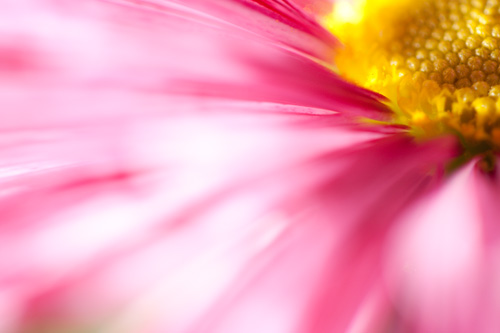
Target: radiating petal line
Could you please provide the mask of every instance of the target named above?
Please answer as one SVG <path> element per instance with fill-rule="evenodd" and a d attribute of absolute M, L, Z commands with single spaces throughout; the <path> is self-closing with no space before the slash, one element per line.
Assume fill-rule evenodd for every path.
<path fill-rule="evenodd" d="M 295 4 L 287 0 L 238 0 L 222 1 L 190 0 L 186 1 L 172 0 L 120 0 L 120 2 L 129 3 L 138 6 L 152 7 L 160 11 L 167 11 L 174 4 L 198 10 L 204 13 L 212 15 L 232 25 L 237 29 L 248 31 L 265 38 L 273 42 L 307 55 L 323 60 L 330 61 L 333 50 L 338 43 L 333 35 L 332 35 L 299 7 Z"/>

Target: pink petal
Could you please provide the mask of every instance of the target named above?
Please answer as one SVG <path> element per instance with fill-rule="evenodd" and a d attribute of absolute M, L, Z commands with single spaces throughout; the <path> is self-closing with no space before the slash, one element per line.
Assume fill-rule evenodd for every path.
<path fill-rule="evenodd" d="M 364 295 L 376 294 L 378 279 L 367 272 L 376 273 L 379 242 L 378 235 L 413 196 L 422 191 L 430 169 L 448 158 L 453 148 L 446 142 L 417 146 L 405 137 L 382 138 L 381 134 L 356 130 L 351 127 L 322 121 L 324 116 L 308 119 L 299 114 L 286 116 L 244 113 L 198 116 L 187 115 L 150 117 L 114 124 L 117 128 L 113 135 L 93 131 L 96 140 L 114 152 L 91 150 L 96 155 L 85 157 L 114 167 L 91 181 L 66 178 L 71 182 L 54 188 L 47 184 L 37 192 L 21 191 L 10 197 L 9 206 L 19 207 L 31 194 L 34 207 L 29 210 L 13 210 L 17 215 L 2 214 L 4 223 L 23 221 L 23 225 L 4 230 L 1 241 L 11 254 L 0 262 L 6 303 L 10 300 L 12 317 L 23 318 L 22 322 L 60 326 L 89 323 L 111 318 L 110 332 L 137 332 L 151 326 L 151 331 L 208 332 L 246 332 L 249 322 L 256 331 L 288 332 L 293 327 L 305 327 L 304 332 L 334 331 L 350 325 L 358 308 L 366 301 Z M 73 146 L 81 137 L 79 132 L 70 131 L 64 140 L 48 141 L 46 146 Z M 57 158 L 76 162 L 79 174 L 99 169 L 97 165 L 86 167 L 65 150 Z M 45 206 L 44 215 L 32 215 L 31 211 L 40 211 Z M 360 284 L 344 285 L 351 277 Z M 339 296 L 353 303 L 337 303 Z M 359 262 L 359 269 L 346 269 Z M 339 314 L 334 317 L 327 315 L 331 310 Z M 393 158 L 389 166 L 384 155 Z M 371 187 L 381 197 L 373 197 Z M 376 208 L 387 202 L 383 211 Z M 373 169 L 381 177 L 372 177 Z"/>
<path fill-rule="evenodd" d="M 295 3 L 302 8 L 307 12 L 320 17 L 324 16 L 332 12 L 332 5 L 335 0 L 294 0 Z"/>
<path fill-rule="evenodd" d="M 414 327 L 415 332 L 495 332 L 500 324 L 497 314 L 500 305 L 498 275 L 500 271 L 498 263 L 498 234 L 497 219 L 498 182 L 475 167 L 474 163 L 470 163 L 456 174 L 447 184 L 434 194 L 426 198 L 402 218 L 402 223 L 394 235 L 392 244 L 387 251 L 389 259 L 388 282 L 393 294 L 396 310 L 407 325 Z"/>
<path fill-rule="evenodd" d="M 248 218 L 232 221 L 226 227 L 210 220 L 188 227 L 176 237 L 175 226 L 183 214 L 199 215 L 206 205 L 234 187 L 238 187 L 332 149 L 342 150 L 354 144 L 377 138 L 382 134 L 370 132 L 363 133 L 341 124 L 335 131 L 332 115 L 321 115 L 311 118 L 302 115 L 311 110 L 266 104 L 215 102 L 204 101 L 205 115 L 196 112 L 201 105 L 190 99 L 169 99 L 169 104 L 184 112 L 165 114 L 152 112 L 126 117 L 109 114 L 98 123 L 86 121 L 75 124 L 66 122 L 54 127 L 46 126 L 2 134 L 2 198 L 0 202 L 1 242 L 10 255 L 0 257 L 0 280 L 2 301 L 7 304 L 13 321 L 24 315 L 26 302 L 41 303 L 43 311 L 37 310 L 28 318 L 50 318 L 52 301 L 61 305 L 73 316 L 56 316 L 54 320 L 66 320 L 89 313 L 97 317 L 112 304 L 120 304 L 145 287 L 144 283 L 155 278 L 148 261 L 135 263 L 145 270 L 143 276 L 125 278 L 122 285 L 114 277 L 116 290 L 111 289 L 109 280 L 115 273 L 102 268 L 119 266 L 125 254 L 137 252 L 137 257 L 161 255 L 165 264 L 161 272 L 172 272 L 180 263 L 176 255 L 188 262 L 199 255 L 199 245 L 212 246 L 224 238 L 230 239 L 232 229 L 237 230 Z M 266 194 L 239 200 L 241 205 L 251 212 L 252 205 L 260 206 L 267 201 Z M 102 289 L 98 298 L 102 308 L 96 305 L 95 292 Z M 294 154 L 284 155 L 291 145 L 296 149 Z M 53 297 L 52 292 L 64 290 L 63 296 Z M 203 230 L 215 235 L 204 240 Z M 150 240 L 159 229 L 161 238 Z M 96 274 L 100 277 L 97 286 L 92 280 Z M 126 261 L 127 271 L 135 266 Z M 199 236 L 201 244 L 191 244 Z M 166 249 L 162 244 L 167 240 L 169 245 Z M 123 104 L 136 109 L 134 104 Z M 211 231 L 212 221 L 216 229 Z M 283 114 L 284 108 L 291 112 Z"/>
<path fill-rule="evenodd" d="M 336 39 L 293 1 L 287 0 L 230 0 L 226 1 L 210 0 L 119 0 L 118 3 L 128 3 L 132 5 L 150 9 L 161 12 L 167 12 L 177 7 L 181 10 L 191 9 L 211 15 L 230 25 L 234 25 L 233 30 L 237 28 L 251 33 L 293 50 L 322 60 L 331 61 L 332 52 L 337 43 Z"/>
<path fill-rule="evenodd" d="M 351 123 L 352 116 L 381 118 L 388 114 L 379 97 L 350 85 L 312 59 L 330 56 L 320 51 L 331 46 L 322 30 L 288 1 L 162 2 L 159 6 L 144 6 L 145 2 L 120 2 L 8 1 L 0 14 L 0 94 L 1 108 L 0 161 L 0 241 L 7 254 L 0 255 L 0 316 L 7 318 L 0 331 L 71 331 L 105 326 L 107 332 L 245 332 L 251 328 L 256 332 L 343 332 L 364 322 L 371 322 L 388 301 L 381 288 L 380 265 L 384 237 L 394 218 L 414 199 L 427 192 L 439 176 L 443 164 L 454 154 L 455 142 L 447 138 L 419 146 L 394 128 L 366 129 Z M 289 39 L 276 26 L 292 32 Z M 241 19 L 241 29 L 231 26 Z"/>
<path fill-rule="evenodd" d="M 434 186 L 439 174 L 431 175 L 432 165 L 436 166 L 443 162 L 453 154 L 453 143 L 447 140 L 434 142 L 421 146 L 417 146 L 409 140 L 397 136 L 359 153 L 357 161 L 352 165 L 334 182 L 328 183 L 327 191 L 321 193 L 325 206 L 322 215 L 328 223 L 337 223 L 335 234 L 338 239 L 333 243 L 328 260 L 325 264 L 321 282 L 316 284 L 315 300 L 309 310 L 302 332 L 347 332 L 384 331 L 391 316 L 391 309 L 382 284 L 381 268 L 386 235 L 393 226 L 394 218 L 404 211 L 409 203 L 425 193 Z"/>
<path fill-rule="evenodd" d="M 179 94 L 200 97 L 211 96 L 230 99 L 264 101 L 326 109 L 352 116 L 360 115 L 375 118 L 387 117 L 387 108 L 377 100 L 381 97 L 370 94 L 343 81 L 339 77 L 315 62 L 268 45 L 242 38 L 227 27 L 222 28 L 212 19 L 205 18 L 210 24 L 191 19 L 183 9 L 166 9 L 158 13 L 91 1 L 63 6 L 45 4 L 41 7 L 12 6 L 2 11 L 3 33 L 0 39 L 0 53 L 6 56 L 0 59 L 0 67 L 4 69 L 0 85 L 2 104 L 10 107 L 3 108 L 4 126 L 24 125 L 34 117 L 38 120 L 58 121 L 62 118 L 92 117 L 103 114 L 102 109 L 117 110 L 118 103 L 138 103 L 137 99 L 156 98 L 158 102 L 150 102 L 148 109 L 171 111 L 161 99 L 164 94 Z M 100 100 L 91 107 L 81 102 L 88 99 Z M 33 111 L 34 100 L 38 109 L 49 110 L 52 114 Z M 128 112 L 142 112 L 140 108 L 126 108 Z M 66 111 L 69 106 L 73 112 Z"/>

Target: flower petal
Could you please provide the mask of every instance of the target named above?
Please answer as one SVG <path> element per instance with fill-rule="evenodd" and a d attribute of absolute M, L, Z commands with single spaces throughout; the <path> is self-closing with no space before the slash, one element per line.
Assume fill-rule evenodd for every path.
<path fill-rule="evenodd" d="M 23 225 L 3 231 L 1 242 L 11 255 L 1 259 L 2 284 L 12 299 L 21 303 L 11 309 L 14 317 L 29 325 L 49 325 L 49 332 L 68 331 L 76 324 L 104 324 L 105 317 L 110 332 L 162 331 L 195 332 L 244 332 L 252 327 L 259 332 L 290 332 L 292 325 L 305 326 L 304 332 L 330 332 L 350 326 L 358 308 L 365 300 L 363 291 L 375 290 L 378 280 L 365 272 L 375 272 L 380 238 L 388 223 L 422 187 L 429 177 L 428 170 L 447 159 L 452 150 L 448 142 L 420 146 L 401 135 L 387 138 L 377 132 L 364 132 L 320 115 L 313 120 L 298 113 L 287 115 L 242 112 L 234 114 L 180 115 L 151 117 L 115 124 L 117 131 L 111 134 L 94 132 L 97 141 L 112 150 L 94 151 L 93 161 L 103 160 L 115 167 L 94 181 L 73 179 L 67 184 L 20 193 L 6 201 L 2 221 L 23 221 Z M 39 207 L 10 214 L 7 205 L 17 207 L 28 199 L 34 204 L 45 207 L 44 216 L 30 214 Z M 70 131 L 74 135 L 47 144 L 74 147 L 81 133 Z M 74 159 L 64 149 L 58 158 Z M 87 168 L 77 161 L 79 175 Z M 349 299 L 352 303 L 338 302 L 338 297 Z M 392 163 L 387 165 L 385 156 L 392 156 Z M 266 111 L 271 105 L 259 105 Z M 376 169 L 380 177 L 371 177 Z"/>
<path fill-rule="evenodd" d="M 212 15 L 225 22 L 245 31 L 252 33 L 300 53 L 305 54 L 323 60 L 329 61 L 333 50 L 337 43 L 336 39 L 324 28 L 292 1 L 288 0 L 232 0 L 226 1 L 206 0 L 122 0 L 122 2 L 145 8 L 150 8 L 161 12 L 170 11 L 173 6 L 184 7 Z"/>
<path fill-rule="evenodd" d="M 400 228 L 394 234 L 392 244 L 387 251 L 389 259 L 388 282 L 393 294 L 396 310 L 401 317 L 402 327 L 413 327 L 414 332 L 493 332 L 500 323 L 497 314 L 500 303 L 498 278 L 500 270 L 498 263 L 498 238 L 497 215 L 492 215 L 493 210 L 499 210 L 492 203 L 498 196 L 498 181 L 493 185 L 491 178 L 476 167 L 474 163 L 470 163 L 456 174 L 449 182 L 433 195 L 426 198 L 403 217 Z"/>
<path fill-rule="evenodd" d="M 219 261 L 204 263 L 202 248 L 214 248 L 216 258 L 227 256 L 226 247 L 235 247 L 240 239 L 259 237 L 268 231 L 263 224 L 257 231 L 247 230 L 245 224 L 266 210 L 281 183 L 273 185 L 272 191 L 262 193 L 253 190 L 225 204 L 219 216 L 209 217 L 210 206 L 239 187 L 245 188 L 255 181 L 331 149 L 344 149 L 353 144 L 380 137 L 377 132 L 360 133 L 342 125 L 335 131 L 331 120 L 325 123 L 320 115 L 315 122 L 298 113 L 285 116 L 261 112 L 274 109 L 272 105 L 252 104 L 242 104 L 239 114 L 237 105 L 231 105 L 228 110 L 234 113 L 221 112 L 221 104 L 216 102 L 205 116 L 195 112 L 109 120 L 98 126 L 94 124 L 33 130 L 29 133 L 17 133 L 17 144 L 5 144 L 3 151 L 4 191 L 0 206 L 2 244 L 10 255 L 0 257 L 0 281 L 4 302 L 10 304 L 11 318 L 25 318 L 27 323 L 42 321 L 46 319 L 71 322 L 86 313 L 98 317 L 145 289 L 151 281 L 158 285 L 157 277 L 171 275 L 177 270 L 181 276 L 199 272 L 190 266 L 200 261 L 205 265 L 224 264 Z M 241 269 L 246 262 L 242 256 L 225 263 L 230 271 Z M 123 277 L 122 267 L 144 273 Z M 4 142 L 13 143 L 16 136 L 4 134 Z M 160 255 L 163 266 L 150 265 Z M 182 308 L 179 300 L 175 299 L 171 306 Z M 282 154 L 293 146 L 294 153 Z M 215 279 L 222 289 L 224 280 Z M 31 310 L 25 313 L 27 304 L 31 304 Z M 174 283 L 169 278 L 162 283 Z"/>
<path fill-rule="evenodd" d="M 322 108 L 355 116 L 382 118 L 388 114 L 385 106 L 378 101 L 379 97 L 347 83 L 316 62 L 264 44 L 232 35 L 228 28 L 223 29 L 212 19 L 207 19 L 212 25 L 182 16 L 188 12 L 181 10 L 165 10 L 159 13 L 92 1 L 64 6 L 48 3 L 40 9 L 36 7 L 14 6 L 3 11 L 3 33 L 0 39 L 0 66 L 5 74 L 0 81 L 2 104 L 7 105 L 2 114 L 5 126 L 25 125 L 32 117 L 48 119 L 87 117 L 102 113 L 103 103 L 112 104 L 108 108 L 112 110 L 123 99 L 131 100 L 138 96 L 154 96 L 178 94 L 201 97 L 208 96 L 232 99 L 263 101 Z M 36 101 L 38 109 L 51 110 L 53 115 L 34 111 L 32 101 Z M 103 100 L 90 106 L 80 101 L 93 98 Z M 60 111 L 72 106 L 72 112 Z M 171 110 L 163 106 L 166 112 Z"/>
<path fill-rule="evenodd" d="M 218 20 L 178 5 L 156 11 L 96 2 L 11 1 L 2 13 L 0 100 L 2 104 L 1 162 L 0 241 L 9 254 L 0 257 L 0 314 L 9 318 L 0 331 L 73 331 L 76 324 L 93 331 L 95 325 L 107 327 L 109 332 L 170 331 L 244 332 L 251 321 L 257 331 L 287 332 L 295 322 L 307 332 L 348 328 L 365 299 L 359 290 L 366 290 L 378 302 L 378 280 L 368 282 L 364 272 L 372 272 L 378 254 L 367 251 L 381 247 L 366 230 L 382 231 L 433 176 L 428 173 L 449 158 L 454 146 L 446 139 L 419 146 L 403 135 L 356 127 L 334 112 L 380 118 L 386 110 L 376 97 L 346 83 L 313 60 L 230 32 Z M 280 15 L 288 3 L 268 2 L 250 10 Z M 283 312 L 270 316 L 261 305 L 279 304 Z M 345 307 L 336 302 L 338 295 L 353 297 Z M 296 271 L 296 259 L 304 263 L 304 272 Z M 368 240 L 367 245 L 352 244 L 352 239 Z M 298 318 L 311 302 L 314 310 Z M 351 271 L 347 258 L 360 263 Z M 294 17 L 277 21 L 290 25 Z M 324 271 L 334 283 L 322 279 Z M 331 310 L 340 314 L 334 318 L 328 315 Z M 351 276 L 359 283 L 348 285 Z M 303 284 L 308 287 L 292 295 Z"/>
<path fill-rule="evenodd" d="M 334 0 L 295 0 L 293 1 L 307 12 L 320 17 L 323 17 L 332 12 L 333 3 L 336 1 Z"/>

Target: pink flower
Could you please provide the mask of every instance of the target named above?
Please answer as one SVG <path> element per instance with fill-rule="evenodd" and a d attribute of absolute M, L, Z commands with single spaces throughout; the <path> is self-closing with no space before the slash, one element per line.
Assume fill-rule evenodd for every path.
<path fill-rule="evenodd" d="M 480 158 L 472 158 L 451 174 L 444 171 L 461 152 L 457 137 L 445 134 L 423 142 L 411 138 L 406 127 L 393 124 L 375 126 L 359 121 L 359 116 L 383 122 L 393 116 L 383 96 L 350 83 L 331 70 L 339 41 L 314 19 L 328 12 L 328 1 L 284 0 L 6 0 L 0 12 L 0 94 L 2 119 L 0 172 L 2 184 L 0 208 L 0 332 L 225 333 L 421 332 L 426 333 L 497 332 L 500 326 L 500 257 L 498 235 L 500 184 L 494 172 L 486 172 L 478 166 Z"/>

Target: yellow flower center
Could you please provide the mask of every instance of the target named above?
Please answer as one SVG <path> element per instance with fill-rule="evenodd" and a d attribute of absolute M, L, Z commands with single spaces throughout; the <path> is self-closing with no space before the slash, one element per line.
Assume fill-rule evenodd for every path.
<path fill-rule="evenodd" d="M 399 0 L 366 0 L 362 1 L 345 0 L 337 1 L 332 14 L 327 19 L 327 25 L 344 44 L 344 48 L 336 55 L 335 62 L 338 70 L 345 78 L 388 97 L 395 112 L 394 123 L 407 125 L 414 136 L 424 139 L 448 133 L 457 134 L 467 149 L 478 152 L 499 150 L 500 144 L 500 0 Z"/>

